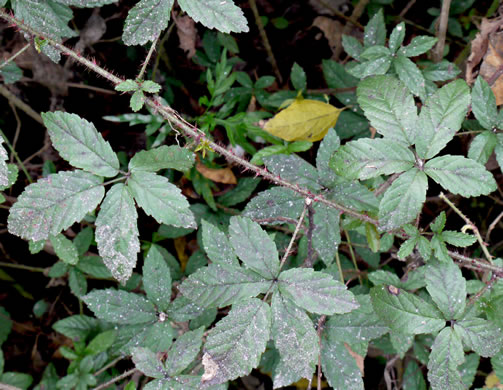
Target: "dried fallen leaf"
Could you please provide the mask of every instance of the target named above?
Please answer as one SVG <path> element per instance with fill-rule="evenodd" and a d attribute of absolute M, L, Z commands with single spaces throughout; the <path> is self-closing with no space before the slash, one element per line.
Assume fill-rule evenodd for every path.
<path fill-rule="evenodd" d="M 196 167 L 197 171 L 207 178 L 215 182 L 226 184 L 237 184 L 236 178 L 234 174 L 230 168 L 222 168 L 218 169 L 206 167 L 203 163 L 197 163 Z"/>
<path fill-rule="evenodd" d="M 187 53 L 187 58 L 190 59 L 195 55 L 196 51 L 197 30 L 196 29 L 194 20 L 186 15 L 178 18 L 175 21 L 177 28 L 177 34 L 179 38 L 180 43 L 179 47 Z"/>
<path fill-rule="evenodd" d="M 343 25 L 336 20 L 323 16 L 317 16 L 313 22 L 313 26 L 319 28 L 323 33 L 329 44 L 331 51 L 335 52 L 337 47 L 340 47 L 342 44 L 342 35 Z"/>
<path fill-rule="evenodd" d="M 297 99 L 287 108 L 281 111 L 265 124 L 264 130 L 280 138 L 288 141 L 305 140 L 313 142 L 321 140 L 326 134 L 331 127 L 335 126 L 340 113 L 342 110 L 331 105 L 320 101 L 307 99 Z"/>
<path fill-rule="evenodd" d="M 489 35 L 489 39 L 487 51 L 480 68 L 480 75 L 491 84 L 491 88 L 495 96 L 497 105 L 503 104 L 503 78 L 501 72 L 503 65 L 503 32 L 499 31 Z"/>

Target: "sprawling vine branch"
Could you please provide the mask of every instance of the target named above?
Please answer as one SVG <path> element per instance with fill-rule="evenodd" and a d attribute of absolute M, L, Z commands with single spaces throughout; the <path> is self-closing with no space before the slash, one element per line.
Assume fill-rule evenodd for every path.
<path fill-rule="evenodd" d="M 203 131 L 188 122 L 175 110 L 168 106 L 162 104 L 157 95 L 152 97 L 146 97 L 145 103 L 153 109 L 172 125 L 181 130 L 185 135 L 198 141 L 204 141 L 216 152 L 230 161 L 277 185 L 288 188 L 306 198 L 326 205 L 354 218 L 379 226 L 379 221 L 369 216 L 327 199 L 322 195 L 313 193 L 309 190 L 273 174 L 265 168 L 259 167 L 236 155 L 222 146 L 210 140 Z M 0 17 L 9 22 L 12 26 L 29 35 L 43 39 L 48 44 L 59 50 L 62 54 L 72 58 L 77 62 L 108 80 L 114 86 L 126 80 L 117 76 L 98 65 L 95 60 L 90 60 L 74 50 L 35 30 L 10 14 L 4 9 L 0 9 Z M 480 271 L 490 271 L 495 273 L 498 277 L 503 278 L 503 268 L 495 266 L 484 261 L 463 256 L 455 252 L 449 251 L 450 256 L 467 267 Z"/>

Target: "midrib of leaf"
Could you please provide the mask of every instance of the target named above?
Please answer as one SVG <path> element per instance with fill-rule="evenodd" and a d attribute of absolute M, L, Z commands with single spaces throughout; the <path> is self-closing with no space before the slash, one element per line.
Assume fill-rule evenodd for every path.
<path fill-rule="evenodd" d="M 406 310 L 400 302 L 400 301 L 396 301 L 399 303 L 400 303 L 400 309 L 398 309 L 399 310 L 407 313 L 412 315 L 416 317 L 432 319 L 441 319 L 438 317 L 430 317 L 426 315 L 421 313 L 420 311 L 416 312 L 414 311 L 410 311 Z M 380 300 L 380 303 L 385 305 L 389 307 L 394 311 L 396 311 L 397 310 L 397 307 L 392 305 L 387 302 L 383 300 Z"/>

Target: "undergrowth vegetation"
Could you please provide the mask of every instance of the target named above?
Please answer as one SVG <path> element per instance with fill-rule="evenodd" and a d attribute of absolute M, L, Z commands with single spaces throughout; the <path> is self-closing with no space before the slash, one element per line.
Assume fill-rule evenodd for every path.
<path fill-rule="evenodd" d="M 411 21 L 405 17 L 420 4 L 388 0 L 327 2 L 319 0 L 296 6 L 320 12 L 310 27 L 320 31 L 309 40 L 325 39 L 331 52 L 312 67 L 300 56 L 286 64 L 276 59 L 283 49 L 271 38 L 296 24 L 286 16 L 259 15 L 268 2 L 219 0 L 0 0 L 4 45 L 0 91 L 9 103 L 0 132 L 1 279 L 6 282 L 0 297 L 0 389 L 236 389 L 295 388 L 446 390 L 503 387 L 503 291 L 502 226 L 503 109 L 501 25 L 497 1 L 443 0 Z M 22 89 L 33 80 L 50 90 L 50 99 L 23 99 Z M 73 104 L 68 88 L 80 88 L 109 97 L 105 109 L 90 96 Z M 58 288 L 59 293 L 35 298 L 29 290 L 47 284 L 47 291 Z M 28 119 L 47 136 L 39 141 L 23 123 Z M 109 23 L 122 35 L 103 38 Z M 166 44 L 176 29 L 180 49 Z M 102 43 L 112 47 L 100 56 Z M 188 83 L 182 68 L 187 68 L 192 82 Z M 68 81 L 78 74 L 79 84 Z"/>

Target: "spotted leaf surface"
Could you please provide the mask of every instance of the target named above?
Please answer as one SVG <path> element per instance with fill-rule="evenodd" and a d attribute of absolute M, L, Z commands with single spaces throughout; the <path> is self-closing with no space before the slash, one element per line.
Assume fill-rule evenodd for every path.
<path fill-rule="evenodd" d="M 201 223 L 202 229 L 202 238 L 205 251 L 212 263 L 221 264 L 227 264 L 233 266 L 239 266 L 239 262 L 234 253 L 234 251 L 226 235 L 215 226 L 202 219 Z"/>
<path fill-rule="evenodd" d="M 9 232 L 25 239 L 36 241 L 48 239 L 49 235 L 56 235 L 76 222 L 82 220 L 87 213 L 95 209 L 104 196 L 104 189 L 102 185 L 102 178 L 83 171 L 69 171 L 51 175 L 27 186 L 16 202 L 11 208 L 8 220 L 8 226 Z"/>
<path fill-rule="evenodd" d="M 99 134 L 94 125 L 86 120 L 81 118 L 77 115 L 61 112 L 49 112 L 41 114 L 50 136 L 53 145 L 64 159 L 74 166 L 104 177 L 112 177 L 117 175 L 119 171 L 119 162 L 109 143 Z"/>
<path fill-rule="evenodd" d="M 216 325 L 208 334 L 203 359 L 203 365 L 206 361 L 202 382 L 203 386 L 207 386 L 225 382 L 249 374 L 253 368 L 258 366 L 261 355 L 265 350 L 266 344 L 270 337 L 271 325 L 271 311 L 269 305 L 256 298 L 252 298 L 244 302 L 234 305 L 229 314 L 220 321 Z"/>
<path fill-rule="evenodd" d="M 183 172 L 191 168 L 194 164 L 195 156 L 193 152 L 187 149 L 174 145 L 169 146 L 164 145 L 157 148 L 141 151 L 135 154 L 129 163 L 129 169 L 132 171 L 146 171 L 155 172 L 162 169 L 175 169 Z"/>
<path fill-rule="evenodd" d="M 7 187 L 9 183 L 8 176 L 8 167 L 6 162 L 8 158 L 7 152 L 3 146 L 4 145 L 2 145 L 4 141 L 1 135 L 0 138 L 0 187 Z"/>
<path fill-rule="evenodd" d="M 141 0 L 130 10 L 126 19 L 122 37 L 125 44 L 129 46 L 132 45 L 143 45 L 149 41 L 154 41 L 167 26 L 170 19 L 170 15 L 174 0 Z"/>
<path fill-rule="evenodd" d="M 116 3 L 120 0 L 55 0 L 59 3 L 64 4 L 70 6 L 85 8 L 101 7 L 101 6 L 114 3 Z"/>
<path fill-rule="evenodd" d="M 272 282 L 265 279 L 255 272 L 239 267 L 221 264 L 211 264 L 207 267 L 201 268 L 187 278 L 182 284 L 179 289 L 183 295 L 201 307 L 223 307 L 240 301 L 246 298 L 253 297 L 261 293 L 265 293 L 269 288 Z"/>
<path fill-rule="evenodd" d="M 287 299 L 283 297 L 278 293 L 273 293 L 271 308 L 272 314 L 272 337 L 281 357 L 280 361 L 274 372 L 274 388 L 286 386 L 298 381 L 302 378 L 311 379 L 317 363 L 319 350 L 317 334 L 312 321 L 304 310 L 300 309 Z"/>
<path fill-rule="evenodd" d="M 481 318 L 468 318 L 463 320 L 456 322 L 454 326 L 455 331 L 460 335 L 464 344 L 478 354 L 484 357 L 491 357 L 497 354 L 503 346 L 503 335 L 501 330 L 498 325 Z"/>
<path fill-rule="evenodd" d="M 261 192 L 250 201 L 246 206 L 243 215 L 256 220 L 260 220 L 261 223 L 267 223 L 272 224 L 283 223 L 284 218 L 298 219 L 302 212 L 304 205 L 304 199 L 293 191 L 289 189 L 281 187 L 275 187 Z"/>
<path fill-rule="evenodd" d="M 137 258 L 137 253 L 140 251 L 139 234 L 137 226 L 137 220 L 138 216 L 134 202 L 128 188 L 122 183 L 116 184 L 108 191 L 96 220 L 96 228 L 95 239 L 97 243 L 99 253 L 108 269 L 110 270 L 114 278 L 124 283 L 129 279 L 136 264 Z"/>
<path fill-rule="evenodd" d="M 165 363 L 169 376 L 174 376 L 180 374 L 197 356 L 201 348 L 204 331 L 204 327 L 201 327 L 195 330 L 187 332 L 178 338 L 168 351 L 168 356 Z"/>
<path fill-rule="evenodd" d="M 122 290 L 108 289 L 102 290 L 94 290 L 82 298 L 84 302 L 88 305 L 89 309 L 93 311 L 97 318 L 113 323 L 124 324 L 140 324 L 155 321 L 157 318 L 154 305 L 142 296 Z"/>
<path fill-rule="evenodd" d="M 333 277 L 325 273 L 319 272 L 306 268 L 295 268 L 283 272 L 279 275 L 278 282 L 279 293 L 288 298 L 298 306 L 312 313 L 331 315 L 336 313 L 338 314 L 350 312 L 359 306 L 353 294 L 347 290 L 344 284 L 333 279 Z"/>
<path fill-rule="evenodd" d="M 303 187 L 307 187 L 314 191 L 322 189 L 318 182 L 318 174 L 317 169 L 303 159 L 294 154 L 289 155 L 280 154 L 262 158 L 263 159 L 268 170 L 274 174 L 279 176 L 282 178 L 297 184 Z"/>
<path fill-rule="evenodd" d="M 143 268 L 143 285 L 148 298 L 157 307 L 158 311 L 164 311 L 168 309 L 171 297 L 171 277 L 169 268 L 164 258 L 156 246 L 152 246 L 146 256 Z"/>
<path fill-rule="evenodd" d="M 161 361 L 157 358 L 157 354 L 146 348 L 138 347 L 131 349 L 132 355 L 132 359 L 134 363 L 136 368 L 147 376 L 155 378 L 164 378 L 167 374 L 166 370 Z"/>
<path fill-rule="evenodd" d="M 138 205 L 149 215 L 155 218 L 158 223 L 162 223 L 179 227 L 196 227 L 196 223 L 193 215 L 189 208 L 189 204 L 185 197 L 181 194 L 181 189 L 170 183 L 168 179 L 150 172 L 132 172 L 128 185 Z"/>
<path fill-rule="evenodd" d="M 339 211 L 329 207 L 321 203 L 317 203 L 314 207 L 315 212 L 313 217 L 314 225 L 315 225 L 313 233 L 313 248 L 317 251 L 321 258 L 326 264 L 330 264 L 334 257 L 341 239 L 340 234 L 340 228 L 339 224 L 340 220 L 340 216 Z"/>
<path fill-rule="evenodd" d="M 256 272 L 265 278 L 271 280 L 275 278 L 279 272 L 279 257 L 275 243 L 263 229 L 255 222 L 248 218 L 238 217 L 232 217 L 230 223 L 229 230 L 230 242 L 239 258 L 242 260 L 246 267 Z"/>
<path fill-rule="evenodd" d="M 364 390 L 364 386 L 361 372 L 357 365 L 355 358 L 350 354 L 343 341 L 335 341 L 323 336 L 322 340 L 321 353 L 321 360 L 323 373 L 327 379 L 328 383 L 333 389 L 342 390 Z"/>
<path fill-rule="evenodd" d="M 237 32 L 249 32 L 247 21 L 241 9 L 235 5 L 232 0 L 179 0 L 178 3 L 181 9 L 187 13 L 191 18 L 209 28 L 214 28 L 224 33 Z"/>

